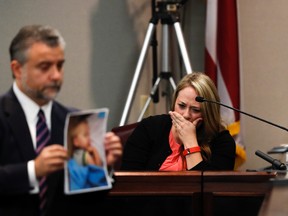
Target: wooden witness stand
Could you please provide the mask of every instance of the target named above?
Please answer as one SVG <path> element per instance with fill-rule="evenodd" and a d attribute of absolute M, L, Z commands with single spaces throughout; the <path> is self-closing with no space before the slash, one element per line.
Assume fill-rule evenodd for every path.
<path fill-rule="evenodd" d="M 158 215 L 162 212 L 164 216 L 171 215 L 180 215 L 181 211 L 187 215 L 234 215 L 257 215 L 264 199 L 270 193 L 272 186 L 270 179 L 276 177 L 276 172 L 247 172 L 229 171 L 225 172 L 219 171 L 214 172 L 210 171 L 203 172 L 199 171 L 169 172 L 127 172 L 117 171 L 114 175 L 114 181 L 113 188 L 107 193 L 106 200 L 113 206 L 118 208 L 118 215 Z M 176 206 L 175 210 L 170 203 Z M 164 213 L 166 209 L 168 213 Z"/>

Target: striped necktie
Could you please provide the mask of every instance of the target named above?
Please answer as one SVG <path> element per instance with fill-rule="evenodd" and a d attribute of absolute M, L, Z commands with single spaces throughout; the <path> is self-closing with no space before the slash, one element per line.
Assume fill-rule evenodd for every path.
<path fill-rule="evenodd" d="M 48 142 L 50 138 L 50 133 L 48 128 L 46 122 L 45 116 L 42 110 L 40 109 L 38 113 L 38 119 L 36 127 L 36 145 L 37 143 L 36 150 L 36 154 L 38 155 L 46 145 Z M 45 215 L 46 205 L 47 200 L 46 199 L 47 188 L 46 176 L 45 176 L 41 178 L 39 182 L 39 194 L 40 204 L 39 208 L 40 212 L 40 215 Z"/>

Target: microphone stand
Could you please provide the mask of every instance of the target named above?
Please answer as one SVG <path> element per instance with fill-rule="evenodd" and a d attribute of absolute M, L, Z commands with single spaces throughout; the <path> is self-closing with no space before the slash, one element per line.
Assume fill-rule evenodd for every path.
<path fill-rule="evenodd" d="M 278 160 L 273 158 L 266 154 L 258 150 L 255 153 L 255 154 L 268 162 L 272 164 L 272 168 L 278 170 L 286 170 L 287 168 L 285 164 Z"/>
<path fill-rule="evenodd" d="M 216 101 L 208 100 L 200 96 L 197 96 L 195 99 L 196 101 L 201 103 L 204 102 L 212 103 L 220 105 L 238 112 L 244 114 L 248 116 L 256 119 L 274 126 L 284 130 L 287 131 L 288 131 L 288 129 L 286 128 L 271 122 L 266 120 L 250 114 L 235 108 L 221 103 Z M 272 164 L 272 168 L 279 170 L 286 170 L 287 168 L 285 164 L 269 156 L 258 150 L 255 153 L 256 155 L 269 162 Z"/>
<path fill-rule="evenodd" d="M 261 121 L 274 126 L 286 131 L 288 131 L 288 129 L 284 127 L 271 122 L 266 120 L 250 114 L 240 110 L 226 105 L 219 102 L 215 101 L 208 100 L 200 96 L 198 96 L 194 99 L 198 102 L 205 102 L 214 103 L 225 107 L 233 110 L 246 115 L 250 117 L 254 118 Z"/>

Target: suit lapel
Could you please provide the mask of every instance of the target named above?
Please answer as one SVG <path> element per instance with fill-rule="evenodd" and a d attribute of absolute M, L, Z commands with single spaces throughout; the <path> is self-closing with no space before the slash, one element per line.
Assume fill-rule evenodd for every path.
<path fill-rule="evenodd" d="M 11 129 L 13 136 L 16 140 L 16 142 L 14 142 L 16 146 L 15 147 L 19 149 L 22 155 L 24 160 L 27 161 L 35 158 L 35 151 L 33 147 L 33 143 L 31 137 L 28 125 L 25 116 L 24 111 L 23 111 L 21 106 L 17 99 L 12 90 L 10 90 L 8 94 L 4 99 L 3 104 L 4 111 L 7 117 L 7 121 Z"/>
<path fill-rule="evenodd" d="M 51 117 L 51 139 L 51 143 L 55 143 L 63 145 L 64 143 L 64 137 L 63 139 L 64 131 L 65 119 L 68 111 L 67 109 L 63 109 L 63 108 L 59 106 L 57 102 L 53 102 Z"/>

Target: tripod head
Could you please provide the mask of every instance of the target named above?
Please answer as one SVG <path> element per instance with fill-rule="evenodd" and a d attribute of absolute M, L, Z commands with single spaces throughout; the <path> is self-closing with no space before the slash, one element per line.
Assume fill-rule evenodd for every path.
<path fill-rule="evenodd" d="M 181 7 L 180 6 L 185 4 L 187 1 L 188 0 L 162 0 L 164 1 L 161 0 L 157 2 L 160 3 L 158 2 L 168 3 L 168 5 L 174 5 L 172 4 L 177 5 L 177 7 Z M 154 1 L 155 3 L 155 0 Z"/>
<path fill-rule="evenodd" d="M 152 13 L 153 17 L 157 20 L 160 19 L 162 24 L 172 24 L 177 21 L 179 20 L 179 10 L 181 7 L 187 0 L 175 1 L 157 1 L 157 3 L 156 4 L 155 0 L 152 0 Z"/>

